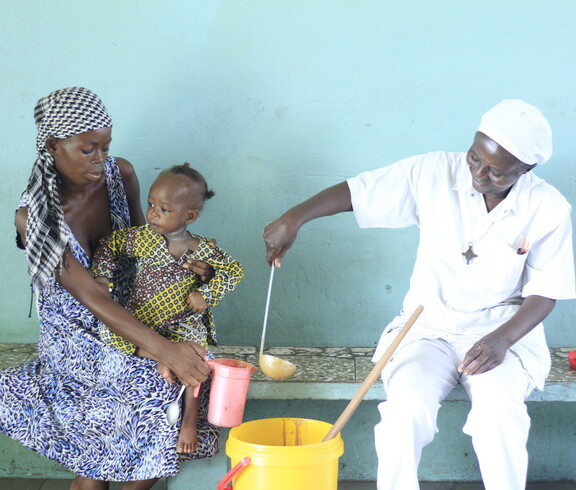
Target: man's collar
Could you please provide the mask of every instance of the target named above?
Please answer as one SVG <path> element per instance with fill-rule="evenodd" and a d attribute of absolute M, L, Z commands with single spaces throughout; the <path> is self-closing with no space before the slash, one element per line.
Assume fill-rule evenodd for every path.
<path fill-rule="evenodd" d="M 527 208 L 531 190 L 544 181 L 531 171 L 522 175 L 514 185 L 503 203 L 505 208 L 517 214 L 521 214 Z M 471 174 L 466 159 L 467 153 L 462 153 L 461 164 L 458 170 L 458 174 L 453 189 L 458 192 L 464 193 L 469 192 L 476 192 L 472 185 Z"/>

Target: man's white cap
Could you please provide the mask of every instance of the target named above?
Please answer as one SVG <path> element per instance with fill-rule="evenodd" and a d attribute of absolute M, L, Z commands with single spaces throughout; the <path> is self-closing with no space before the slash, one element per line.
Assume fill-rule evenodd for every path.
<path fill-rule="evenodd" d="M 512 99 L 505 99 L 485 113 L 482 117 L 478 130 L 496 142 L 525 164 L 536 164 L 540 165 L 546 163 L 552 155 L 552 132 L 548 122 L 537 108 L 520 100 Z"/>

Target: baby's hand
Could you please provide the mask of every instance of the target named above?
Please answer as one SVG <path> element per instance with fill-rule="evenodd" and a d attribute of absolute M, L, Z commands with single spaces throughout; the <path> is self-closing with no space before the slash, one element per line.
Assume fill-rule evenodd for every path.
<path fill-rule="evenodd" d="M 198 291 L 194 291 L 187 296 L 186 302 L 189 308 L 195 313 L 201 313 L 205 312 L 208 306 L 202 295 Z"/>
<path fill-rule="evenodd" d="M 167 365 L 160 361 L 157 361 L 157 367 L 158 371 L 163 378 L 167 381 L 171 383 L 175 383 L 177 378 L 176 378 L 175 374 L 171 371 Z M 135 355 L 146 358 L 154 360 L 153 356 L 145 350 L 141 348 L 136 348 Z"/>
<path fill-rule="evenodd" d="M 108 294 L 110 294 L 110 283 L 108 279 L 104 277 L 100 276 L 97 277 L 93 279 L 95 279 L 101 289 Z"/>
<path fill-rule="evenodd" d="M 175 374 L 169 369 L 167 365 L 159 361 L 157 364 L 157 367 L 158 371 L 163 378 L 167 381 L 171 383 L 175 383 L 177 378 Z"/>

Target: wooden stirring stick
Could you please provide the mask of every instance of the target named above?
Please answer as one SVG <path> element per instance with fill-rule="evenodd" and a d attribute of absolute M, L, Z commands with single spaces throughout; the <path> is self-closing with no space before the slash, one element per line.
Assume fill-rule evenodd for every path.
<path fill-rule="evenodd" d="M 324 438 L 323 442 L 327 441 L 333 438 L 339 433 L 355 411 L 367 392 L 377 379 L 381 372 L 392 356 L 398 346 L 417 319 L 423 310 L 423 306 L 419 305 L 416 309 L 397 336 L 365 379 L 356 393 L 328 433 Z"/>

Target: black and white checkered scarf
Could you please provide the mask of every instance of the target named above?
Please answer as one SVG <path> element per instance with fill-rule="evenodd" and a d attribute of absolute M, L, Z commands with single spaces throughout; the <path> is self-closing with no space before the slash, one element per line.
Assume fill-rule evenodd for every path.
<path fill-rule="evenodd" d="M 81 133 L 112 126 L 112 122 L 100 98 L 90 90 L 80 87 L 72 87 L 55 91 L 39 100 L 35 108 L 34 115 L 38 133 L 36 144 L 38 154 L 25 192 L 29 195 L 29 204 L 26 234 L 26 248 L 28 259 L 28 270 L 35 288 L 42 286 L 61 266 L 69 237 L 69 229 L 65 222 L 59 196 L 58 185 L 59 178 L 55 166 L 54 157 L 47 151 L 45 143 L 47 138 L 65 139 Z"/>

